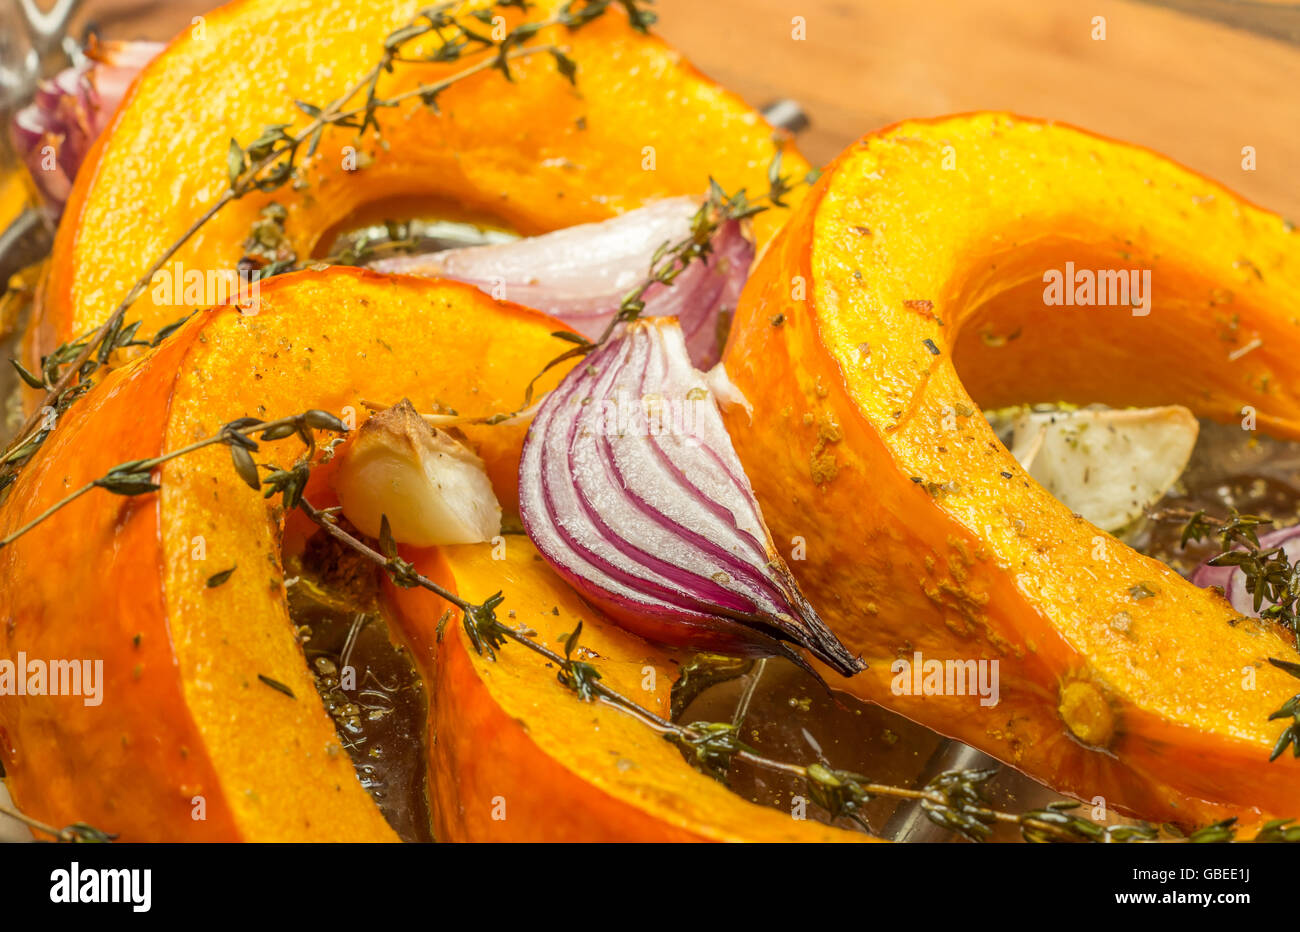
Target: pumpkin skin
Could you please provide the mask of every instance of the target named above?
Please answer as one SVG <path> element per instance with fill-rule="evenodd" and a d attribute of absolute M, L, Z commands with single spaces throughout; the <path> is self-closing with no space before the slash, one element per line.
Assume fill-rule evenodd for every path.
<path fill-rule="evenodd" d="M 791 562 L 805 592 L 837 634 L 871 666 L 844 687 L 989 753 L 1061 790 L 1155 821 L 1196 824 L 1230 815 L 1293 816 L 1300 760 L 1267 758 L 1285 723 L 1267 720 L 1300 685 L 1266 659 L 1300 660 L 1289 641 L 1268 625 L 1238 617 L 1226 602 L 1073 515 L 1020 469 L 978 410 L 1018 402 L 1184 404 L 1201 416 L 1231 421 L 1251 405 L 1261 428 L 1290 439 L 1300 436 L 1300 404 L 1292 368 L 1300 350 L 1300 236 L 1279 218 L 1154 153 L 1058 125 L 998 113 L 905 122 L 865 137 L 833 163 L 762 257 L 742 296 L 725 359 L 730 376 L 755 406 L 754 428 L 730 412 L 733 439 L 778 542 L 804 538 L 807 559 Z M 1069 260 L 1079 269 L 1153 269 L 1151 314 L 1135 317 L 1131 307 L 1044 307 L 1044 274 Z M 892 663 L 919 650 L 925 660 L 999 660 L 1001 702 L 984 707 L 977 696 L 899 695 Z M 1263 344 L 1232 362 L 1226 357 L 1256 336 Z"/>
<path fill-rule="evenodd" d="M 680 751 L 643 722 L 601 701 L 584 703 L 557 681 L 554 664 L 509 641 L 493 659 L 474 653 L 455 608 L 425 591 L 389 587 L 390 599 L 415 656 L 434 671 L 425 680 L 436 683 L 430 716 L 430 795 L 437 839 L 462 842 L 665 841 L 872 841 L 871 836 L 807 821 L 749 802 L 686 763 Z M 666 718 L 679 661 L 676 655 L 622 630 L 584 603 L 541 559 L 526 537 L 508 536 L 504 555 L 494 559 L 492 545 L 470 545 L 408 552 L 407 556 L 422 572 L 476 603 L 500 590 L 506 598 L 497 615 L 506 624 L 531 627 L 540 642 L 562 654 L 566 635 L 582 622 L 581 646 L 598 655 L 591 660 L 607 685 Z M 440 644 L 435 644 L 437 622 L 448 609 L 453 613 Z"/>
<path fill-rule="evenodd" d="M 471 77 L 439 96 L 440 116 L 414 100 L 379 114 L 386 145 L 348 129 L 326 131 L 317 154 L 301 161 L 303 187 L 247 196 L 227 206 L 179 251 L 164 271 L 235 269 L 260 210 L 271 200 L 287 208 L 287 243 L 301 260 L 329 249 L 329 233 L 376 205 L 493 220 L 527 235 L 606 218 L 662 197 L 705 193 L 711 175 L 727 189 L 767 190 L 766 171 L 779 146 L 784 148 L 783 171 L 799 177 L 810 167 L 789 144 L 773 142 L 773 129 L 739 98 L 706 79 L 655 36 L 636 34 L 618 9 L 577 32 L 551 28 L 534 41 L 564 44 L 578 67 L 577 88 L 560 75 L 548 53 L 515 62 L 513 85 L 492 71 Z M 142 273 L 226 190 L 229 140 L 247 145 L 273 123 L 307 124 L 293 99 L 324 105 L 353 85 L 379 59 L 385 38 L 427 4 L 417 0 L 238 0 L 205 16 L 202 38 L 192 30 L 182 33 L 142 73 L 81 169 L 59 231 L 41 310 L 32 323 L 25 351 L 33 359 L 104 322 Z M 141 334 L 150 334 L 194 309 L 180 296 L 146 290 L 125 319 L 143 321 Z M 402 65 L 380 85 L 389 96 L 462 69 L 454 65 Z M 754 234 L 763 242 L 788 211 L 778 209 L 755 217 Z M 532 3 L 528 17 L 543 20 L 561 6 L 560 0 Z"/>

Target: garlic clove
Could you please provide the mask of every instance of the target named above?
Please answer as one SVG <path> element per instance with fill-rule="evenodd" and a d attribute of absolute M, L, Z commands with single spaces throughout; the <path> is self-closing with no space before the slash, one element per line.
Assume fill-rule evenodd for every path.
<path fill-rule="evenodd" d="M 1104 530 L 1117 532 L 1139 517 L 1175 484 L 1188 464 L 1200 429 L 1195 416 L 1182 405 L 1136 409 L 1090 409 L 1023 412 L 1013 420 L 1010 451 L 1035 480 L 1073 511 Z"/>
<path fill-rule="evenodd" d="M 395 541 L 420 547 L 489 541 L 500 533 L 501 509 L 481 459 L 449 433 L 430 427 L 407 399 L 370 417 L 336 456 L 337 466 L 332 481 L 344 514 L 362 533 L 378 538 L 382 518 L 386 515 Z"/>

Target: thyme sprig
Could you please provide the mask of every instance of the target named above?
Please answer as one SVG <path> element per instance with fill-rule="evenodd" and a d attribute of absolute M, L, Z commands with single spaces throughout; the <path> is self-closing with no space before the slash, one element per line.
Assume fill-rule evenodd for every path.
<path fill-rule="evenodd" d="M 82 843 L 108 843 L 118 838 L 116 834 L 108 833 L 88 824 L 79 822 L 60 828 L 30 817 L 16 808 L 0 805 L 0 813 L 16 820 L 35 830 L 52 837 L 56 842 L 77 844 Z"/>
<path fill-rule="evenodd" d="M 0 540 L 0 548 L 7 546 L 82 496 L 98 488 L 123 497 L 156 492 L 160 487 L 153 471 L 166 462 L 215 444 L 224 444 L 229 447 L 237 474 L 256 490 L 266 485 L 267 497 L 280 492 L 285 494 L 285 508 L 293 508 L 305 484 L 307 467 L 301 463 L 288 470 L 272 470 L 266 480 L 260 479 L 250 453 L 260 448 L 251 435 L 260 434 L 263 441 L 275 441 L 295 434 L 301 437 L 310 451 L 315 449 L 313 429 L 341 433 L 348 432 L 343 422 L 328 412 L 313 409 L 288 417 L 267 421 L 251 418 L 243 418 L 227 423 L 212 435 L 158 456 L 119 463 L 100 476 L 72 491 Z"/>
<path fill-rule="evenodd" d="M 1210 517 L 1205 511 L 1170 510 L 1159 514 L 1159 518 L 1184 520 L 1185 524 L 1181 537 L 1181 546 L 1218 536 L 1222 552 L 1207 561 L 1210 566 L 1236 566 L 1243 575 L 1247 591 L 1253 598 L 1253 607 L 1262 619 L 1274 621 L 1289 630 L 1293 637 L 1300 636 L 1300 560 L 1293 564 L 1282 547 L 1262 548 L 1257 529 L 1273 525 L 1273 520 L 1261 516 L 1242 514 L 1233 509 L 1226 519 Z M 1300 758 L 1300 694 L 1296 694 L 1268 716 L 1269 721 L 1291 719 L 1290 723 L 1279 736 L 1270 754 L 1270 762 L 1277 759 L 1290 746 L 1294 757 Z M 1300 679 L 1300 664 L 1269 657 L 1269 664 Z M 1262 608 L 1265 599 L 1272 604 Z"/>
<path fill-rule="evenodd" d="M 1277 759 L 1290 745 L 1294 757 L 1300 758 L 1300 693 L 1289 698 L 1280 708 L 1270 714 L 1269 720 L 1291 719 L 1290 723 L 1279 736 L 1270 754 L 1270 762 Z M 1269 656 L 1268 663 L 1294 677 L 1300 678 L 1300 665 Z"/>
<path fill-rule="evenodd" d="M 149 287 L 154 277 L 200 230 L 229 205 L 255 192 L 268 193 L 296 181 L 301 157 L 315 155 L 327 127 L 352 128 L 360 138 L 368 130 L 380 131 L 379 113 L 415 99 L 436 111 L 439 97 L 452 86 L 482 72 L 495 69 L 513 81 L 512 63 L 534 55 L 551 54 L 561 75 L 576 82 L 576 65 L 560 46 L 526 44 L 544 30 L 555 25 L 574 32 L 599 19 L 615 6 L 625 11 L 633 28 L 643 32 L 656 20 L 647 0 L 572 0 L 547 20 L 519 23 L 498 38 L 482 32 L 470 23 L 492 24 L 494 11 L 528 10 L 527 0 L 499 0 L 466 16 L 457 14 L 458 3 L 443 3 L 420 10 L 407 24 L 387 35 L 379 60 L 341 95 L 324 105 L 295 100 L 294 107 L 309 118 L 305 125 L 294 131 L 290 122 L 268 125 L 254 141 L 244 144 L 231 138 L 227 152 L 228 187 L 146 268 L 101 326 L 59 347 L 43 360 L 39 376 L 15 362 L 25 383 L 45 392 L 39 405 L 0 454 L 0 491 L 13 482 L 17 473 L 49 436 L 50 411 L 57 417 L 89 387 L 91 377 L 106 363 L 115 349 L 142 344 L 134 339 L 139 323 L 126 324 L 126 314 Z M 477 60 L 451 75 L 385 98 L 379 92 L 380 80 L 401 64 L 450 64 L 473 58 Z M 260 278 L 290 268 L 295 263 L 286 257 L 259 268 Z M 431 37 L 437 40 L 417 51 L 412 44 Z"/>
<path fill-rule="evenodd" d="M 565 640 L 565 663 L 557 673 L 558 682 L 574 692 L 581 701 L 591 701 L 596 694 L 594 688 L 596 682 L 602 678 L 601 673 L 590 663 L 573 659 L 573 653 L 578 644 L 584 622 L 580 620 L 574 630 Z"/>
<path fill-rule="evenodd" d="M 710 178 L 709 191 L 704 201 L 691 218 L 689 233 L 679 241 L 663 243 L 652 256 L 649 272 L 645 279 L 623 298 L 618 311 L 596 345 L 606 342 L 617 326 L 637 319 L 645 309 L 645 294 L 654 285 L 670 286 L 695 261 L 706 261 L 713 253 L 714 237 L 725 224 L 750 218 L 768 209 L 777 202 L 784 191 L 773 191 L 769 195 L 767 204 L 751 201 L 744 187 L 729 196 L 714 178 Z M 779 155 L 774 164 L 779 164 Z"/>
<path fill-rule="evenodd" d="M 1292 563 L 1282 547 L 1262 548 L 1259 542 L 1258 528 L 1272 526 L 1273 520 L 1264 517 L 1239 513 L 1234 509 L 1226 519 L 1216 519 L 1199 510 L 1193 513 L 1178 511 L 1166 512 L 1170 517 L 1184 517 L 1186 521 L 1181 537 L 1181 546 L 1218 536 L 1221 552 L 1207 561 L 1210 566 L 1236 566 L 1243 575 L 1247 592 L 1253 597 L 1253 609 L 1262 618 L 1276 622 L 1289 630 L 1293 635 L 1300 634 L 1300 567 Z"/>
<path fill-rule="evenodd" d="M 499 591 L 480 604 L 472 603 L 423 575 L 399 557 L 389 534 L 378 551 L 342 528 L 332 514 L 302 501 L 298 506 L 327 533 L 386 570 L 398 585 L 425 588 L 461 609 L 462 623 L 474 651 L 493 660 L 509 640 L 544 658 L 558 669 L 557 680 L 582 701 L 603 701 L 635 717 L 680 748 L 690 761 L 723 783 L 733 760 L 801 778 L 811 800 L 834 817 L 847 816 L 867 828 L 863 808 L 876 797 L 919 801 L 929 820 L 974 842 L 988 839 L 997 823 L 1016 825 L 1025 841 L 1116 843 L 1155 841 L 1160 832 L 1151 825 L 1102 825 L 1074 812 L 1080 804 L 1065 800 L 1019 814 L 990 806 L 983 786 L 995 771 L 953 771 L 942 774 L 919 790 L 873 782 L 862 775 L 832 768 L 824 762 L 797 764 L 767 758 L 742 742 L 735 724 L 699 722 L 684 725 L 666 719 L 602 682 L 594 665 L 574 658 L 582 625 L 565 638 L 563 655 L 537 640 L 535 631 L 502 623 L 495 612 L 505 599 Z M 1300 841 L 1300 826 L 1291 827 L 1292 820 L 1279 820 L 1266 825 L 1256 840 Z M 1236 832 L 1216 824 L 1190 837 L 1189 841 L 1231 841 Z"/>
<path fill-rule="evenodd" d="M 399 556 L 396 543 L 392 537 L 387 516 L 381 516 L 381 549 L 377 550 L 344 529 L 337 521 L 338 509 L 319 509 L 301 497 L 295 505 L 331 537 L 375 563 L 387 572 L 394 583 L 404 588 L 423 587 L 459 608 L 470 618 L 480 620 L 486 632 L 497 624 L 492 610 L 500 601 L 495 595 L 480 606 L 471 603 L 417 571 L 412 564 Z M 466 629 L 474 643 L 499 644 L 493 633 L 481 641 L 476 637 L 471 623 L 467 622 Z"/>
<path fill-rule="evenodd" d="M 688 234 L 676 241 L 666 241 L 655 250 L 646 277 L 622 298 L 618 309 L 600 336 L 593 341 L 579 334 L 563 331 L 552 334 L 557 338 L 575 344 L 549 361 L 528 383 L 523 402 L 515 411 L 493 415 L 480 423 L 500 423 L 513 419 L 532 406 L 537 382 L 550 370 L 567 360 L 588 355 L 607 343 L 619 326 L 639 319 L 646 308 L 646 293 L 656 285 L 670 287 L 693 262 L 707 261 L 712 254 L 715 237 L 725 224 L 746 220 L 775 206 L 785 207 L 784 197 L 802 185 L 814 183 L 818 174 L 814 171 L 797 180 L 781 173 L 781 153 L 779 149 L 768 171 L 769 191 L 753 199 L 744 187 L 729 195 L 715 179 L 711 178 L 706 198 L 692 216 Z"/>
<path fill-rule="evenodd" d="M 635 717 L 677 746 L 699 769 L 724 782 L 733 760 L 801 778 L 810 799 L 834 817 L 848 816 L 865 828 L 864 806 L 877 797 L 919 801 L 928 819 L 975 842 L 990 838 L 994 824 L 1017 825 L 1025 841 L 1115 843 L 1155 841 L 1160 833 L 1153 825 L 1101 825 L 1075 812 L 1079 803 L 1063 801 L 1022 813 L 1007 812 L 990 806 L 983 787 L 994 771 L 953 771 L 942 774 L 919 790 L 874 782 L 859 774 L 832 768 L 824 762 L 795 764 L 768 758 L 742 742 L 735 724 L 700 722 L 683 725 L 662 717 L 602 682 L 594 665 L 574 658 L 582 623 L 565 640 L 563 655 L 536 640 L 536 633 L 524 627 L 509 627 L 495 615 L 504 598 L 499 591 L 481 604 L 473 604 L 422 575 L 396 556 L 396 546 L 374 549 L 339 526 L 332 515 L 303 502 L 298 506 L 329 534 L 385 569 L 399 585 L 424 587 L 461 609 L 463 627 L 475 651 L 494 660 L 507 641 L 513 641 L 556 666 L 558 681 L 582 701 L 603 701 Z M 1265 826 L 1257 840 L 1300 841 L 1300 826 L 1290 828 L 1292 820 L 1280 820 Z M 1210 826 L 1216 832 L 1188 838 L 1193 841 L 1233 840 L 1236 832 Z"/>
<path fill-rule="evenodd" d="M 713 722 L 694 722 L 686 729 L 668 732 L 663 736 L 679 747 L 696 766 L 722 782 L 726 782 L 728 772 L 734 757 L 742 752 L 753 753 L 753 749 L 740 740 L 738 726 L 731 723 Z"/>

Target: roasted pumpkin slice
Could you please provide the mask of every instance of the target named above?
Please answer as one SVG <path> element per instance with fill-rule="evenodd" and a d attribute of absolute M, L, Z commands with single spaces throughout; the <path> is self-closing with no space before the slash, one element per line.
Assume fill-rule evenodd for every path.
<path fill-rule="evenodd" d="M 680 751 L 643 721 L 600 700 L 583 701 L 558 681 L 555 664 L 519 645 L 508 643 L 492 657 L 475 652 L 454 608 L 423 590 L 393 589 L 398 618 L 422 662 L 434 664 L 430 748 L 430 791 L 437 838 L 452 841 L 869 841 L 868 835 L 834 828 L 751 803 L 687 764 Z M 530 629 L 541 643 L 563 656 L 567 637 L 582 625 L 574 656 L 592 664 L 607 685 L 663 718 L 668 715 L 671 685 L 679 673 L 678 657 L 618 628 L 584 603 L 541 559 L 525 536 L 510 536 L 503 553 L 490 545 L 468 545 L 412 552 L 416 567 L 476 603 L 499 591 L 506 598 L 498 613 L 505 623 Z M 451 611 L 440 647 L 434 648 L 432 633 L 445 611 Z"/>
<path fill-rule="evenodd" d="M 778 541 L 795 542 L 804 558 L 791 563 L 806 593 L 839 636 L 871 666 L 845 687 L 982 749 L 1064 791 L 1154 820 L 1193 824 L 1233 814 L 1295 816 L 1300 761 L 1269 755 L 1288 722 L 1268 720 L 1300 686 L 1267 659 L 1300 660 L 1288 635 L 1234 612 L 1224 599 L 1127 547 L 1062 506 L 1022 469 L 995 436 L 979 409 L 1026 401 L 1187 406 L 1204 418 L 1246 421 L 1285 438 L 1300 437 L 1300 398 L 1292 369 L 1300 353 L 1300 235 L 1286 222 L 1156 154 L 1063 126 L 999 113 L 901 123 L 866 137 L 838 157 L 768 249 L 744 291 L 726 358 L 728 373 L 754 405 L 753 427 L 732 411 L 734 441 Z M 998 696 L 977 694 L 966 679 L 981 664 L 998 664 Z M 1088 274 L 1117 295 L 1087 302 Z M 1071 282 L 1071 300 L 1053 304 L 1058 276 Z"/>
<path fill-rule="evenodd" d="M 356 777 L 317 695 L 287 610 L 280 545 L 282 509 L 243 484 L 224 445 L 209 447 L 170 461 L 157 470 L 158 493 L 124 497 L 96 488 L 0 551 L 0 650 L 5 657 L 103 659 L 102 700 L 89 706 L 81 698 L 29 695 L 0 702 L 0 748 L 9 788 L 24 811 L 51 823 L 85 820 L 130 840 L 396 838 Z M 23 525 L 63 496 L 117 464 L 178 449 L 241 417 L 272 418 L 311 409 L 363 412 L 362 399 L 408 397 L 424 411 L 443 404 L 469 414 L 512 409 L 520 403 L 527 381 L 566 345 L 551 335 L 559 325 L 539 313 L 494 301 L 468 285 L 388 279 L 357 269 L 289 274 L 266 284 L 255 316 L 226 307 L 198 316 L 151 354 L 114 372 L 74 405 L 14 485 L 0 514 L 0 537 Z M 465 427 L 505 501 L 512 501 L 523 426 Z M 256 459 L 288 469 L 302 452 L 301 443 L 263 443 Z M 286 686 L 293 699 L 261 678 Z"/>
<path fill-rule="evenodd" d="M 576 31 L 549 26 L 529 42 L 562 46 L 577 69 L 575 87 L 549 53 L 513 60 L 511 84 L 490 68 L 440 93 L 435 110 L 414 97 L 378 113 L 381 130 L 327 129 L 311 156 L 303 147 L 294 183 L 229 203 L 181 248 L 126 316 L 149 335 L 203 303 L 185 298 L 190 278 L 236 269 L 269 202 L 285 210 L 273 237 L 276 256 L 306 260 L 329 252 L 332 235 L 354 222 L 424 216 L 487 222 L 531 234 L 603 219 L 661 197 L 705 194 L 711 175 L 726 189 L 766 190 L 768 165 L 784 146 L 783 172 L 799 175 L 809 166 L 741 99 L 704 78 L 659 39 L 636 31 L 618 7 Z M 412 20 L 420 5 L 404 0 L 236 0 L 180 36 L 144 70 L 79 175 L 59 232 L 43 308 L 30 333 L 28 351 L 33 358 L 103 323 L 140 277 L 228 188 L 230 140 L 247 147 L 273 124 L 300 131 L 311 120 L 294 100 L 321 107 L 349 90 L 382 58 L 385 38 Z M 471 42 L 462 61 L 439 65 L 401 64 L 380 80 L 379 97 L 392 98 L 476 64 Z M 552 21 L 566 3 L 545 0 L 527 5 L 530 21 Z M 788 211 L 777 210 L 755 217 L 755 235 L 764 240 Z M 493 7 L 491 11 L 515 26 L 522 14 Z M 402 53 L 411 58 L 428 49 L 428 36 Z M 474 31 L 485 33 L 499 26 L 467 18 Z M 465 4 L 462 15 L 485 4 Z"/>

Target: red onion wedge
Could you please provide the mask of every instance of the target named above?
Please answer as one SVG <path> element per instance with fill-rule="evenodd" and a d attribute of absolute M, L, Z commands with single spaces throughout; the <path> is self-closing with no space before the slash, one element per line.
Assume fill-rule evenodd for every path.
<path fill-rule="evenodd" d="M 26 165 L 49 209 L 56 214 L 61 212 L 79 168 L 96 138 L 105 128 L 139 71 L 161 51 L 163 44 L 139 41 L 99 43 L 87 50 L 88 60 L 82 66 L 66 69 L 39 86 L 32 103 L 15 114 L 11 130 L 16 150 Z"/>
<path fill-rule="evenodd" d="M 375 271 L 455 279 L 472 284 L 499 299 L 508 299 L 556 316 L 590 339 L 601 337 L 625 296 L 647 278 L 658 250 L 666 244 L 680 242 L 691 235 L 692 219 L 701 206 L 698 199 L 683 197 L 660 201 L 600 223 L 584 224 L 513 242 L 383 259 L 370 264 Z M 689 263 L 671 285 L 653 284 L 644 295 L 644 317 L 673 316 L 680 320 L 692 361 L 701 368 L 711 367 L 721 356 L 718 320 L 723 312 L 734 308 L 754 256 L 754 249 L 736 220 L 723 223 L 714 236 L 710 259 Z"/>
<path fill-rule="evenodd" d="M 700 650 L 751 656 L 784 656 L 807 668 L 808 664 L 787 642 L 804 647 L 846 677 L 865 668 L 833 635 L 802 594 L 775 547 L 722 420 L 708 376 L 692 367 L 680 325 L 671 318 L 652 318 L 623 325 L 607 343 L 590 353 L 542 403 L 525 440 L 520 470 L 520 511 L 527 533 L 551 566 L 588 600 L 628 630 L 653 641 Z"/>
<path fill-rule="evenodd" d="M 1201 587 L 1217 586 L 1223 589 L 1226 596 L 1236 611 L 1247 617 L 1260 617 L 1260 611 L 1255 608 L 1255 595 L 1247 589 L 1247 575 L 1237 566 L 1214 566 L 1207 562 L 1202 564 L 1191 574 L 1190 581 Z M 1294 564 L 1300 557 L 1300 524 L 1268 532 L 1259 536 L 1260 551 L 1266 551 L 1281 547 L 1288 562 Z M 1273 603 L 1266 598 L 1262 598 L 1260 609 L 1269 608 Z"/>

